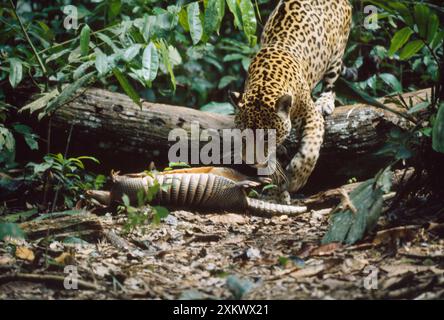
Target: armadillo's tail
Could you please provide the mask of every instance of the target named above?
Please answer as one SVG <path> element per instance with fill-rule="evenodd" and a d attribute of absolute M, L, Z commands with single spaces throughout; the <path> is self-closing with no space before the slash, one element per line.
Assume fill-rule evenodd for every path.
<path fill-rule="evenodd" d="M 276 216 L 283 215 L 294 216 L 303 213 L 307 212 L 307 207 L 301 206 L 296 206 L 276 204 L 256 199 L 251 198 L 247 198 L 247 207 L 251 214 L 259 216 Z"/>

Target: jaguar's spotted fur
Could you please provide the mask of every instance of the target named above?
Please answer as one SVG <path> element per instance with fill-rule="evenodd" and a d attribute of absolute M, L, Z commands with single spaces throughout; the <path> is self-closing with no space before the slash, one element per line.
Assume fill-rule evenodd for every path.
<path fill-rule="evenodd" d="M 232 98 L 238 107 L 236 118 L 236 126 L 241 129 L 276 129 L 277 145 L 282 144 L 294 127 L 301 135 L 301 146 L 286 169 L 287 178 L 280 182 L 280 192 L 285 198 L 281 201 L 288 201 L 289 194 L 303 187 L 314 168 L 318 158 L 324 134 L 324 120 L 322 114 L 328 114 L 333 111 L 335 102 L 334 85 L 341 72 L 343 56 L 351 27 L 352 9 L 348 0 L 281 0 L 269 18 L 262 35 L 261 48 L 250 65 L 245 90 L 242 94 L 233 93 Z M 311 93 L 314 88 L 322 79 L 325 83 L 325 91 L 317 101 L 313 101 Z"/>

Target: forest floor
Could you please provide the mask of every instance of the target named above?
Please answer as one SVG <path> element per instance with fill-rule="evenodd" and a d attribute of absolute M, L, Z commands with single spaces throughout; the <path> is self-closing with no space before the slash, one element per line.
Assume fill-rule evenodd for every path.
<path fill-rule="evenodd" d="M 327 230 L 331 208 L 327 206 L 293 217 L 284 216 L 265 218 L 230 213 L 206 214 L 184 211 L 174 211 L 158 225 L 148 225 L 144 233 L 138 231 L 126 236 L 122 231 L 126 217 L 111 214 L 97 215 L 88 212 L 22 224 L 24 228 L 32 231 L 27 241 L 0 245 L 0 299 L 244 299 L 444 299 L 444 215 L 442 209 L 427 218 L 412 213 L 407 220 L 381 218 L 377 228 L 372 234 L 356 245 L 344 246 L 337 244 L 321 245 L 320 241 Z M 68 244 L 62 240 L 75 233 L 87 242 L 80 244 Z M 78 275 L 78 289 L 69 288 L 75 275 L 66 265 L 73 265 Z M 48 242 L 48 234 L 53 241 Z"/>

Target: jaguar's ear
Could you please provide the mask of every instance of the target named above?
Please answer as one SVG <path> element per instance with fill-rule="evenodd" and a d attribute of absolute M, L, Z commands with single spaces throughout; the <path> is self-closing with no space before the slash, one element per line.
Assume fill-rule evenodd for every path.
<path fill-rule="evenodd" d="M 229 91 L 229 96 L 232 103 L 235 107 L 238 107 L 240 102 L 242 98 L 242 94 L 238 92 Z"/>
<path fill-rule="evenodd" d="M 286 115 L 284 116 L 288 116 L 290 112 L 292 104 L 293 104 L 293 97 L 290 95 L 286 94 L 282 96 L 281 96 L 276 103 L 276 108 L 277 112 Z"/>

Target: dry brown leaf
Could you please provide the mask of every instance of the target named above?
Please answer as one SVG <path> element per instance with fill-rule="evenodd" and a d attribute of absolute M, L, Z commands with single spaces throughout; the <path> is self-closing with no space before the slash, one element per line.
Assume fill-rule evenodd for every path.
<path fill-rule="evenodd" d="M 310 267 L 306 267 L 308 268 L 301 269 L 289 274 L 290 277 L 295 278 L 300 278 L 309 277 L 317 275 L 322 272 L 326 269 L 326 266 L 323 264 L 321 264 L 316 266 Z"/>
<path fill-rule="evenodd" d="M 220 214 L 216 215 L 209 215 L 208 217 L 213 223 L 228 224 L 244 224 L 248 222 L 248 218 L 245 216 L 238 214 Z"/>
<path fill-rule="evenodd" d="M 406 273 L 411 272 L 415 274 L 419 273 L 424 272 L 430 271 L 436 274 L 444 274 L 444 269 L 440 269 L 434 266 L 423 266 L 411 265 L 404 264 L 400 265 L 387 265 L 381 266 L 381 270 L 382 270 L 388 273 L 387 277 L 393 277 L 401 275 Z"/>
<path fill-rule="evenodd" d="M 316 248 L 309 253 L 309 256 L 324 256 L 331 255 L 337 250 L 341 248 L 342 248 L 342 244 L 338 243 L 331 243 L 323 245 L 322 245 Z"/>
<path fill-rule="evenodd" d="M 15 254 L 17 258 L 24 260 L 31 261 L 31 262 L 34 261 L 35 257 L 33 251 L 25 247 L 21 246 L 20 246 L 16 248 L 16 250 Z"/>
<path fill-rule="evenodd" d="M 12 257 L 8 256 L 0 256 L 0 265 L 9 265 L 13 263 L 14 261 L 14 259 Z"/>
<path fill-rule="evenodd" d="M 398 253 L 404 256 L 416 258 L 424 258 L 422 259 L 431 258 L 444 258 L 444 249 L 442 248 L 426 247 L 411 247 L 407 248 L 405 247 L 398 250 Z"/>
<path fill-rule="evenodd" d="M 317 248 L 318 247 L 316 243 L 303 242 L 300 249 L 295 255 L 303 259 L 304 259 L 310 256 L 311 252 Z"/>
<path fill-rule="evenodd" d="M 54 259 L 57 263 L 64 265 L 66 265 L 73 264 L 74 260 L 74 258 L 71 254 L 67 252 L 63 252 L 63 253 Z"/>
<path fill-rule="evenodd" d="M 349 274 L 356 271 L 360 271 L 366 267 L 369 263 L 369 261 L 365 259 L 360 259 L 355 257 L 353 258 L 349 258 L 344 260 L 344 262 L 342 266 L 342 269 L 345 274 Z"/>
<path fill-rule="evenodd" d="M 414 239 L 421 227 L 417 225 L 411 225 L 409 226 L 405 226 L 388 229 L 380 231 L 376 234 L 373 241 L 373 245 L 377 246 L 383 244 L 393 243 L 399 240 L 409 241 Z"/>

